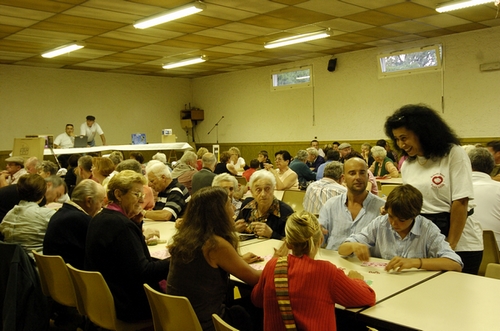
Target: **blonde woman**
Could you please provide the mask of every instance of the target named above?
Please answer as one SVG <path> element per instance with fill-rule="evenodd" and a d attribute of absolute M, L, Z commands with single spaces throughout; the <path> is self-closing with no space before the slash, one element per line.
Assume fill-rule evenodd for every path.
<path fill-rule="evenodd" d="M 290 215 L 286 224 L 286 245 L 293 252 L 285 257 L 270 260 L 265 267 L 259 281 L 252 291 L 251 300 L 258 307 L 262 307 L 264 311 L 264 330 L 286 330 L 278 302 L 274 280 L 275 270 L 285 267 L 285 273 L 287 278 L 286 285 L 291 308 L 292 318 L 297 330 L 336 330 L 335 306 L 336 302 L 346 307 L 371 306 L 375 304 L 375 293 L 363 280 L 363 276 L 355 271 L 350 271 L 348 275 L 328 261 L 313 260 L 323 241 L 323 236 L 317 219 L 314 215 L 307 212 L 301 212 Z M 282 272 L 279 277 L 284 277 Z"/>

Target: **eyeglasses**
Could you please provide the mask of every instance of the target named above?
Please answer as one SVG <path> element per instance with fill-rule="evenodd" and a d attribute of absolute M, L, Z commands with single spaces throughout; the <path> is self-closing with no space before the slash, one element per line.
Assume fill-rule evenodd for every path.
<path fill-rule="evenodd" d="M 141 192 L 129 192 L 133 195 L 138 199 L 143 199 L 145 196 L 145 194 Z"/>

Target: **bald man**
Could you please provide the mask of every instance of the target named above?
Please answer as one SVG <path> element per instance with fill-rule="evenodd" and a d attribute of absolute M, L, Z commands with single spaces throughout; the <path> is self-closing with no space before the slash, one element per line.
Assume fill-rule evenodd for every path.
<path fill-rule="evenodd" d="M 366 163 L 362 158 L 354 157 L 345 161 L 344 166 L 344 180 L 347 187 L 347 193 L 343 193 L 328 200 L 320 211 L 319 217 L 319 221 L 323 229 L 327 249 L 338 250 L 339 247 L 351 234 L 358 233 L 368 224 L 374 219 L 380 215 L 380 208 L 385 204 L 384 200 L 367 191 L 368 177 L 368 168 Z"/>

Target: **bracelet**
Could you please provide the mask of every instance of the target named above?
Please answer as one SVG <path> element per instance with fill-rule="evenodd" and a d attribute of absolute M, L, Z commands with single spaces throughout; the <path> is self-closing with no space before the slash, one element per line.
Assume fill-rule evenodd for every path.
<path fill-rule="evenodd" d="M 418 268 L 419 269 L 421 269 L 422 265 L 422 260 L 423 259 L 419 258 L 420 264 Z"/>

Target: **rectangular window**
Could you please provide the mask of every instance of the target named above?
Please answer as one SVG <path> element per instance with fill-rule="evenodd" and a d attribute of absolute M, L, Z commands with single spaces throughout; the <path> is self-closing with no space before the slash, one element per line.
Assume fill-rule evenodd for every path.
<path fill-rule="evenodd" d="M 385 54 L 378 55 L 379 78 L 383 78 L 396 75 L 401 75 L 441 70 L 442 66 L 442 45 L 433 45 L 419 48 L 416 48 Z"/>
<path fill-rule="evenodd" d="M 307 87 L 312 86 L 312 66 L 304 66 L 299 68 L 287 69 L 272 72 L 271 77 L 271 90 L 275 91 L 278 90 L 285 90 L 294 88 Z"/>

